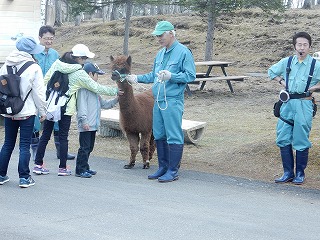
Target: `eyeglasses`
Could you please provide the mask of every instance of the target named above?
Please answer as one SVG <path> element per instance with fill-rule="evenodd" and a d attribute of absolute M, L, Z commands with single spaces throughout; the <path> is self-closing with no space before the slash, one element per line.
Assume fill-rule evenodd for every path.
<path fill-rule="evenodd" d="M 89 58 L 85 56 L 81 56 L 83 57 L 79 57 L 84 60 L 88 59 Z"/>
<path fill-rule="evenodd" d="M 49 40 L 52 40 L 50 41 L 54 40 L 54 37 L 43 37 L 41 38 L 48 41 Z"/>

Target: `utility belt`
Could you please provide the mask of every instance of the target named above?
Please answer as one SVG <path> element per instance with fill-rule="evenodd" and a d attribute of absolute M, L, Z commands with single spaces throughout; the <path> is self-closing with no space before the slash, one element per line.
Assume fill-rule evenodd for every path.
<path fill-rule="evenodd" d="M 283 102 L 287 102 L 291 99 L 295 99 L 308 98 L 310 97 L 310 101 L 312 99 L 311 96 L 311 92 L 309 91 L 299 94 L 300 93 L 289 93 L 285 90 L 281 90 L 279 94 L 279 100 Z"/>
<path fill-rule="evenodd" d="M 280 118 L 285 122 L 286 122 L 291 125 L 292 125 L 292 123 L 288 123 L 285 119 L 281 118 L 280 113 L 280 109 L 282 105 L 282 104 L 287 102 L 291 99 L 301 99 L 303 98 L 307 100 L 312 100 L 313 106 L 313 118 L 316 114 L 317 110 L 317 105 L 315 100 L 312 96 L 310 92 L 310 91 L 300 94 L 296 93 L 292 93 L 290 94 L 286 91 L 285 90 L 281 90 L 279 96 L 279 100 L 275 103 L 273 108 L 274 116 Z"/>

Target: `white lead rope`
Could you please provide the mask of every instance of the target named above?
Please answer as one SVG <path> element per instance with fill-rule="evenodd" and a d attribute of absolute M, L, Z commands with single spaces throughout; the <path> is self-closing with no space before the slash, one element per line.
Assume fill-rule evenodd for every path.
<path fill-rule="evenodd" d="M 158 87 L 157 99 L 156 100 L 157 104 L 159 109 L 163 111 L 167 109 L 168 105 L 167 99 L 166 98 L 166 94 L 165 81 L 157 81 L 160 83 Z M 159 103 L 158 99 L 159 101 L 160 89 L 162 84 L 163 84 L 164 100 L 165 104 L 165 108 L 161 108 L 161 105 L 160 107 Z"/>
<path fill-rule="evenodd" d="M 157 97 L 156 101 L 159 109 L 163 111 L 167 109 L 168 105 L 167 99 L 166 98 L 166 94 L 165 81 L 158 81 L 158 80 L 156 81 L 160 83 L 160 85 L 159 83 Z M 159 98 L 161 86 L 163 84 L 164 97 L 165 107 L 166 108 L 161 108 L 161 106 L 159 104 Z M 133 82 L 138 85 L 138 86 L 143 88 L 145 90 L 149 90 L 143 86 L 139 83 L 138 82 L 138 81 Z M 117 71 L 116 71 L 120 76 L 120 80 L 121 82 L 125 80 L 125 77 L 121 76 L 121 74 Z M 128 84 L 132 85 L 129 81 Z"/>

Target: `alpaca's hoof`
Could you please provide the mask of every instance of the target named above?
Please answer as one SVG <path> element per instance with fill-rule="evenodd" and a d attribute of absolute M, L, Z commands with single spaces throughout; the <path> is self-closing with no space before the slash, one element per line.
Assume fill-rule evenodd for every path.
<path fill-rule="evenodd" d="M 150 167 L 150 162 L 148 161 L 143 165 L 143 169 L 149 169 Z"/>
<path fill-rule="evenodd" d="M 133 168 L 135 164 L 134 163 L 130 163 L 126 165 L 124 165 L 124 169 L 132 169 Z"/>

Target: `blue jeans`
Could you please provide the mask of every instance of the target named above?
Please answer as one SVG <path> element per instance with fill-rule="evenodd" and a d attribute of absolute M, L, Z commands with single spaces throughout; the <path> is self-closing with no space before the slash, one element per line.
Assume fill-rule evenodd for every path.
<path fill-rule="evenodd" d="M 66 168 L 67 157 L 68 151 L 68 135 L 70 127 L 71 121 L 71 116 L 63 115 L 62 115 L 60 120 L 58 121 L 59 129 L 60 152 L 60 161 L 59 168 Z M 44 121 L 44 122 L 42 134 L 39 143 L 37 153 L 36 152 L 35 164 L 39 165 L 43 165 L 43 160 L 45 153 L 46 147 L 51 136 L 54 126 L 55 122 L 47 120 Z"/>
<path fill-rule="evenodd" d="M 76 165 L 76 174 L 80 174 L 90 169 L 88 162 L 90 154 L 93 150 L 95 142 L 96 132 L 97 131 L 87 131 L 83 132 L 80 132 L 79 137 L 80 148 L 79 148 L 77 156 Z"/>
<path fill-rule="evenodd" d="M 31 154 L 30 153 L 30 149 L 31 139 L 33 131 L 34 120 L 35 116 L 32 116 L 24 120 L 13 120 L 10 118 L 5 118 L 5 140 L 0 153 L 0 175 L 3 176 L 7 175 L 7 172 L 10 159 L 15 146 L 16 141 L 19 128 L 20 128 L 19 156 L 19 160 L 18 167 L 19 178 L 28 178 L 30 175 L 29 163 Z"/>

